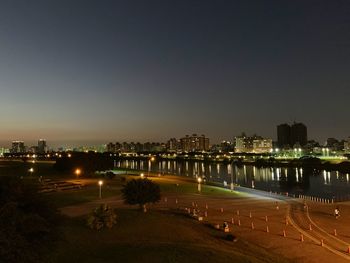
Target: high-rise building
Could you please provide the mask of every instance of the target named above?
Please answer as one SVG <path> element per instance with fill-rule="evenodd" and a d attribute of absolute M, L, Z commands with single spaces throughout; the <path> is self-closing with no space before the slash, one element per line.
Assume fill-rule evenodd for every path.
<path fill-rule="evenodd" d="M 296 123 L 294 122 L 291 126 L 288 124 L 281 124 L 277 126 L 277 136 L 278 146 L 281 148 L 291 148 L 297 145 L 300 147 L 301 146 L 305 146 L 307 143 L 307 127 L 302 123 Z"/>
<path fill-rule="evenodd" d="M 11 153 L 24 153 L 26 152 L 25 148 L 24 143 L 23 141 L 14 141 L 12 142 Z"/>
<path fill-rule="evenodd" d="M 193 134 L 192 136 L 187 135 L 184 137 L 180 139 L 180 142 L 182 151 L 192 152 L 199 151 L 208 151 L 209 149 L 209 138 L 206 138 L 205 135 L 198 136 L 197 134 Z"/>
<path fill-rule="evenodd" d="M 45 154 L 47 150 L 47 145 L 46 140 L 42 139 L 41 138 L 38 142 L 37 152 L 40 154 Z"/>
<path fill-rule="evenodd" d="M 263 137 L 256 135 L 250 136 L 246 136 L 243 132 L 241 136 L 239 136 L 235 137 L 235 152 L 240 153 L 261 152 L 270 151 L 272 147 L 272 140 L 268 139 L 264 139 Z M 268 150 L 264 149 L 268 147 Z"/>
<path fill-rule="evenodd" d="M 235 137 L 235 152 L 240 153 L 251 151 L 251 150 L 248 145 L 247 138 L 247 137 L 242 135 L 242 136 Z"/>
<path fill-rule="evenodd" d="M 171 138 L 167 143 L 166 147 L 167 149 L 167 151 L 174 152 L 175 152 L 181 148 L 181 145 L 179 140 L 175 138 Z"/>
<path fill-rule="evenodd" d="M 107 152 L 114 153 L 116 152 L 116 144 L 115 144 L 111 142 L 107 144 L 106 148 Z"/>
<path fill-rule="evenodd" d="M 295 123 L 295 121 L 291 127 L 291 146 L 297 145 L 304 146 L 307 144 L 307 127 L 302 123 Z"/>
<path fill-rule="evenodd" d="M 291 144 L 291 129 L 290 125 L 286 124 L 281 124 L 277 126 L 277 139 L 278 147 L 283 148 L 288 148 L 294 146 L 289 144 Z"/>
<path fill-rule="evenodd" d="M 253 152 L 256 153 L 267 153 L 271 151 L 273 146 L 272 143 L 272 139 L 256 139 L 254 140 L 253 141 Z"/>

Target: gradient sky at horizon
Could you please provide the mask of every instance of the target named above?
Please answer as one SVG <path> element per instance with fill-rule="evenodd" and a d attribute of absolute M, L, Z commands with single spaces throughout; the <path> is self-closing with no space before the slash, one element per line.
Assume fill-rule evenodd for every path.
<path fill-rule="evenodd" d="M 0 141 L 19 139 L 30 141 L 45 138 L 49 141 L 165 141 L 169 138 L 195 133 L 207 135 L 214 142 L 230 139 L 244 131 L 248 134 L 255 133 L 276 139 L 276 124 L 296 121 L 305 123 L 308 128 L 309 138 L 323 142 L 327 137 L 346 138 L 350 135 L 350 128 L 348 103 L 350 94 L 350 1 L 321 1 L 312 0 L 280 1 L 266 1 L 150 0 L 101 1 L 81 0 L 0 0 L 0 118 L 1 122 Z"/>

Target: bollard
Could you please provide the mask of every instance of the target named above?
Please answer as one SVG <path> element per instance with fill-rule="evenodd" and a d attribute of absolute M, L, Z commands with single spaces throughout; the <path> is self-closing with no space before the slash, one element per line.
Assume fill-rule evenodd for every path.
<path fill-rule="evenodd" d="M 251 222 L 251 229 L 254 230 L 254 224 L 255 223 Z"/>
<path fill-rule="evenodd" d="M 249 216 L 251 219 L 252 217 L 252 213 L 250 211 Z"/>
<path fill-rule="evenodd" d="M 266 232 L 269 233 L 269 228 L 270 227 L 266 226 Z"/>
<path fill-rule="evenodd" d="M 268 218 L 269 217 L 265 216 L 265 221 L 268 222 Z"/>
<path fill-rule="evenodd" d="M 239 216 L 239 210 L 237 210 L 236 214 Z"/>
<path fill-rule="evenodd" d="M 283 237 L 286 237 L 286 230 L 284 228 L 283 233 Z"/>
<path fill-rule="evenodd" d="M 239 218 L 238 222 L 238 226 L 241 226 L 241 223 Z"/>
<path fill-rule="evenodd" d="M 303 242 L 304 242 L 304 238 L 303 234 L 300 234 L 300 241 Z"/>
<path fill-rule="evenodd" d="M 208 205 L 206 204 L 205 208 L 208 209 Z"/>
<path fill-rule="evenodd" d="M 234 218 L 232 216 L 231 221 L 231 223 L 234 224 Z"/>
<path fill-rule="evenodd" d="M 321 243 L 320 243 L 322 247 L 324 246 L 324 242 L 322 238 L 321 241 Z"/>
<path fill-rule="evenodd" d="M 309 230 L 312 231 L 312 226 L 313 225 L 309 224 Z"/>
<path fill-rule="evenodd" d="M 334 236 L 337 236 L 337 232 L 335 228 L 334 231 Z"/>
<path fill-rule="evenodd" d="M 221 210 L 222 213 L 224 211 L 222 207 Z"/>

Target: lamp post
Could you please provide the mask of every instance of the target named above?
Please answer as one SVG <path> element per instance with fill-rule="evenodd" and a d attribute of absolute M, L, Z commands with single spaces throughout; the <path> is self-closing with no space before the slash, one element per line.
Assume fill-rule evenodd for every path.
<path fill-rule="evenodd" d="M 152 156 L 149 160 L 148 167 L 148 171 L 147 176 L 149 176 L 151 169 L 152 162 L 155 160 L 155 157 Z"/>
<path fill-rule="evenodd" d="M 77 168 L 74 173 L 75 173 L 78 178 L 81 174 L 81 169 Z"/>
<path fill-rule="evenodd" d="M 198 184 L 198 191 L 200 194 L 201 190 L 201 184 L 202 180 L 201 177 L 199 177 L 197 178 Z"/>
<path fill-rule="evenodd" d="M 102 188 L 103 182 L 101 179 L 98 183 L 99 187 L 99 197 L 101 200 L 102 196 Z"/>
<path fill-rule="evenodd" d="M 233 178 L 233 159 L 231 162 L 231 182 L 230 187 L 232 193 L 234 189 Z"/>

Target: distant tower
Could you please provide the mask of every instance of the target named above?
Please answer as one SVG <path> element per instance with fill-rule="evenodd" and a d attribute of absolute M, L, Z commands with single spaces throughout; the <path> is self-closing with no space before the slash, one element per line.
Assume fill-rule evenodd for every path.
<path fill-rule="evenodd" d="M 24 142 L 22 141 L 14 141 L 12 142 L 11 153 L 25 153 L 25 149 Z"/>
<path fill-rule="evenodd" d="M 291 127 L 291 146 L 295 146 L 293 145 L 298 144 L 301 146 L 305 146 L 307 143 L 307 127 L 302 123 L 295 123 L 295 121 Z"/>
<path fill-rule="evenodd" d="M 290 125 L 286 124 L 281 124 L 277 126 L 277 136 L 278 146 L 281 148 L 286 148 L 294 146 L 292 145 L 291 144 L 291 129 Z"/>
<path fill-rule="evenodd" d="M 38 153 L 41 154 L 45 154 L 47 150 L 47 145 L 46 140 L 42 139 L 41 138 L 38 142 Z"/>

